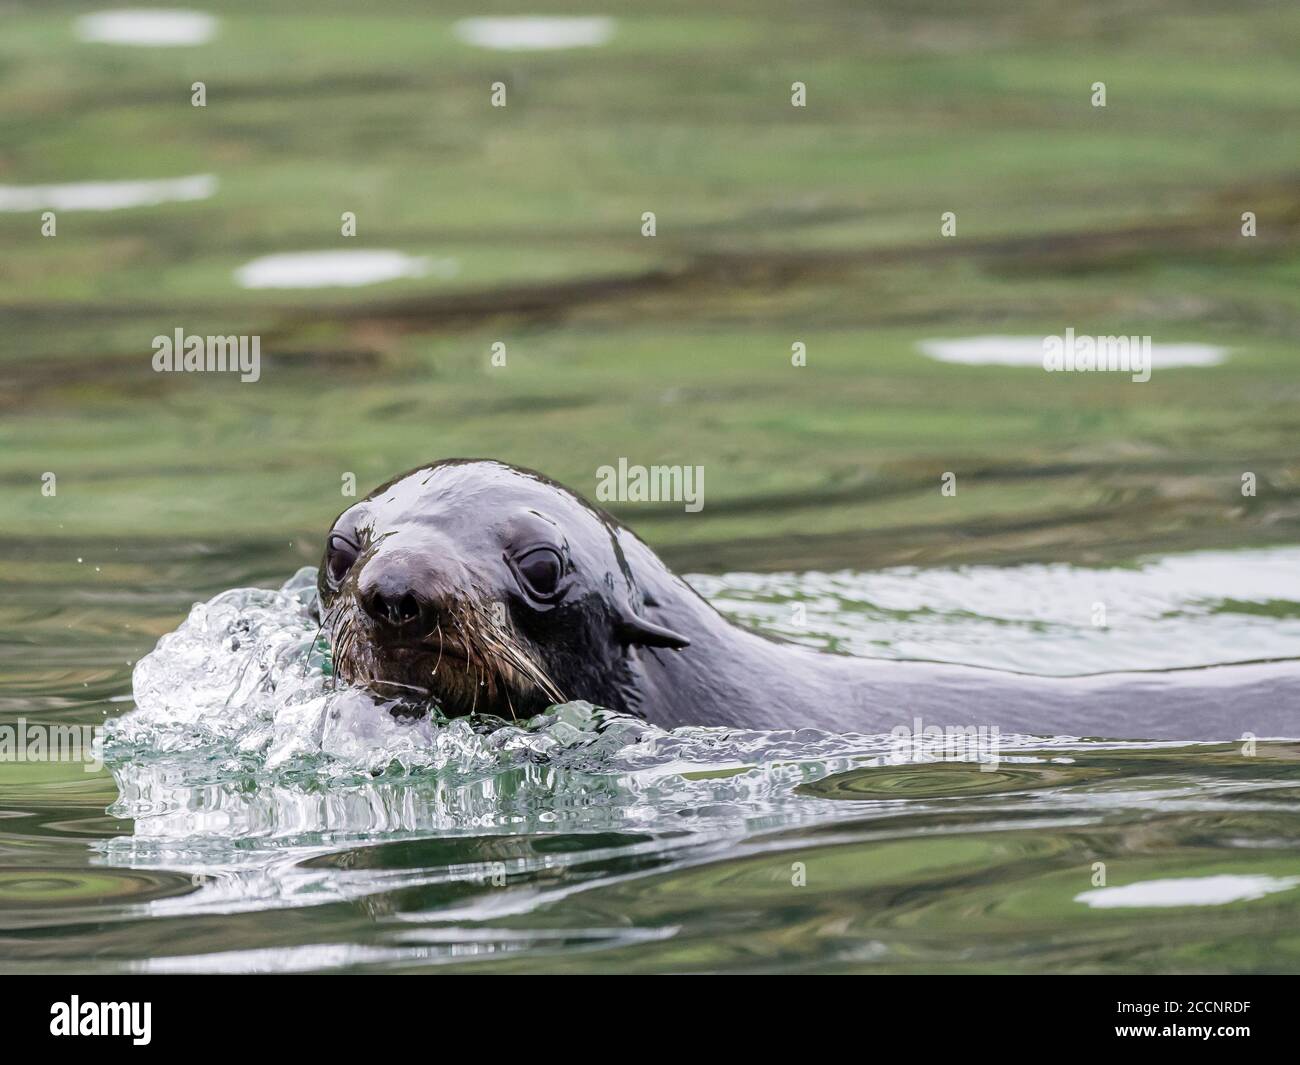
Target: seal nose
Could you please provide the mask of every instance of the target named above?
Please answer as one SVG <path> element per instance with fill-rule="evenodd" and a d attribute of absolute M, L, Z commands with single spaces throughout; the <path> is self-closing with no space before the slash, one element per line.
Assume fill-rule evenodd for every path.
<path fill-rule="evenodd" d="M 411 567 L 397 560 L 375 559 L 362 571 L 357 594 L 363 609 L 372 619 L 395 628 L 427 629 L 432 627 L 432 603 L 422 592 Z"/>
<path fill-rule="evenodd" d="M 423 617 L 425 612 L 424 607 L 414 592 L 407 591 L 403 594 L 382 592 L 377 590 L 363 598 L 363 607 L 372 618 L 400 628 L 412 625 Z"/>

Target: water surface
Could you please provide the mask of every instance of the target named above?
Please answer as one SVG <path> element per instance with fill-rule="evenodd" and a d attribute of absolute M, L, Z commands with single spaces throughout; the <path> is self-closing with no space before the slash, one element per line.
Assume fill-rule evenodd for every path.
<path fill-rule="evenodd" d="M 997 766 L 900 751 L 887 735 L 687 728 L 670 732 L 575 702 L 528 722 L 399 722 L 359 691 L 335 687 L 310 614 L 312 571 L 276 582 L 277 551 L 190 552 L 180 546 L 153 559 L 154 576 L 138 581 L 145 558 L 118 550 L 51 604 L 34 585 L 12 580 L 4 616 L 5 715 L 50 721 L 112 721 L 100 773 L 70 763 L 3 767 L 0 902 L 7 969 L 184 972 L 494 969 L 513 971 L 1033 971 L 1294 969 L 1298 960 L 1297 744 L 1185 745 L 1046 737 L 1003 737 Z M 838 650 L 1032 669 L 1147 668 L 1293 653 L 1300 607 L 1295 548 L 1166 556 L 1123 567 L 1025 566 L 693 577 L 719 606 L 740 620 Z M 155 651 L 152 631 L 173 629 L 185 578 L 245 585 L 201 601 Z M 1117 605 L 1099 631 L 1086 611 L 1095 596 Z"/>

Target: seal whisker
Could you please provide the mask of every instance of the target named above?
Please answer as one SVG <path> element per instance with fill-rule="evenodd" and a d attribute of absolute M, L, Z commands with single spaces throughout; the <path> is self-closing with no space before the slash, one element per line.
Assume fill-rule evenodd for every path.
<path fill-rule="evenodd" d="M 334 631 L 334 677 L 336 687 L 339 679 L 347 680 L 355 677 L 356 672 L 354 656 L 359 637 L 355 620 L 355 614 L 350 611 L 344 611 L 336 624 Z"/>
<path fill-rule="evenodd" d="M 554 702 L 565 702 L 564 698 L 558 687 L 540 666 L 517 645 L 508 635 L 498 632 L 496 645 L 501 654 L 521 673 Z"/>
<path fill-rule="evenodd" d="M 350 672 L 347 661 L 348 647 L 350 636 L 345 632 L 336 643 L 333 649 L 333 679 L 336 688 L 341 678 Z"/>
<path fill-rule="evenodd" d="M 492 614 L 476 600 L 467 608 L 476 614 L 476 625 L 462 625 L 463 630 L 475 636 L 476 648 L 488 666 L 493 680 L 500 680 L 505 691 L 511 686 L 506 683 L 508 670 L 543 693 L 552 703 L 562 703 L 566 700 L 556 684 L 534 659 L 522 649 L 509 631 L 497 623 Z"/>
<path fill-rule="evenodd" d="M 425 690 L 417 685 L 412 685 L 397 681 L 387 680 L 380 678 L 370 678 L 369 683 L 379 685 L 395 687 L 401 688 L 417 692 L 421 694 L 427 694 Z"/>
<path fill-rule="evenodd" d="M 304 655 L 303 668 L 305 675 L 310 662 L 311 654 L 319 640 L 322 632 L 333 613 L 342 607 L 341 599 L 330 609 L 320 614 L 320 620 L 311 641 L 308 645 Z"/>

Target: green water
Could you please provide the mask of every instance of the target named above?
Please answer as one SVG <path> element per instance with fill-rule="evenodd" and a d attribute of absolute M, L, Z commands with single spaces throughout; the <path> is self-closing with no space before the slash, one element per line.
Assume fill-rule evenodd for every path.
<path fill-rule="evenodd" d="M 1296 657 L 1300 529 L 1300 201 L 1297 197 L 1300 11 L 1272 4 L 962 5 L 735 2 L 602 5 L 618 29 L 603 47 L 508 54 L 469 47 L 424 3 L 223 3 L 212 42 L 182 49 L 81 44 L 72 29 L 81 3 L 12 4 L 0 35 L 0 189 L 213 175 L 210 198 L 111 211 L 60 209 L 56 237 L 42 237 L 38 210 L 0 210 L 0 723 L 97 725 L 133 709 L 132 667 L 198 603 L 234 587 L 275 588 L 318 556 L 348 473 L 361 490 L 434 457 L 482 454 L 537 468 L 591 495 L 598 466 L 619 460 L 705 466 L 705 509 L 630 503 L 613 508 L 727 612 L 771 631 L 840 651 L 1062 673 Z M 453 731 L 376 778 L 358 776 L 362 751 L 297 750 L 288 767 L 206 715 L 204 742 L 185 730 L 110 750 L 110 766 L 0 761 L 0 966 L 9 971 L 498 968 L 518 970 L 1275 971 L 1297 966 L 1295 744 L 1205 748 L 1011 739 L 1000 767 L 887 763 L 879 739 L 828 735 L 645 738 L 573 708 L 496 749 Z M 1157 370 L 1151 380 L 939 363 L 919 353 L 926 339 L 1057 334 L 1064 329 L 1224 347 L 1222 365 Z M 263 255 L 358 246 L 454 262 L 455 270 L 357 288 L 243 289 L 234 271 Z M 153 373 L 151 338 L 176 330 L 262 336 L 262 379 Z M 1083 899 L 1101 877 L 1183 905 L 1096 906 Z M 789 106 L 793 81 L 807 83 L 809 107 Z M 957 237 L 940 237 L 941 212 L 957 212 Z M 492 82 L 507 84 L 509 106 L 490 108 Z M 357 238 L 339 235 L 341 212 L 357 214 Z M 1108 83 L 1107 108 L 1088 104 L 1096 80 Z M 641 236 L 642 212 L 657 212 L 658 235 Z"/>

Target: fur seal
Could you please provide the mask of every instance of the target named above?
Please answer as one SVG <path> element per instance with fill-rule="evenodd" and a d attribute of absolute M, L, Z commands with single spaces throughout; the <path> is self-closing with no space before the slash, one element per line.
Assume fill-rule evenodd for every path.
<path fill-rule="evenodd" d="M 448 459 L 400 475 L 344 511 L 328 533 L 319 579 L 321 609 L 339 678 L 397 699 L 436 700 L 449 716 L 478 712 L 522 719 L 558 702 L 578 699 L 636 715 L 658 726 L 713 725 L 766 729 L 807 727 L 877 733 L 914 725 L 995 727 L 1004 733 L 1146 739 L 1209 740 L 1300 736 L 1300 670 L 1294 660 L 1192 669 L 1051 678 L 973 667 L 840 656 L 757 634 L 728 621 L 664 564 L 648 546 L 616 519 L 540 473 L 489 460 Z"/>

